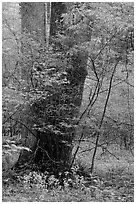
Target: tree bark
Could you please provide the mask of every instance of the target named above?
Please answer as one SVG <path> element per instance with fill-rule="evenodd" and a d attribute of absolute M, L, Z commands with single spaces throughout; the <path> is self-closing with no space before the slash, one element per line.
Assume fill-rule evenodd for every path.
<path fill-rule="evenodd" d="M 55 169 L 59 166 L 61 170 L 63 165 L 64 168 L 68 168 L 71 162 L 72 148 L 72 142 L 75 135 L 75 128 L 73 127 L 68 129 L 63 127 L 61 130 L 64 134 L 63 135 L 59 134 L 49 131 L 45 132 L 39 131 L 35 132 L 33 129 L 34 124 L 33 120 L 29 118 L 29 114 L 35 118 L 36 117 L 37 109 L 36 110 L 37 103 L 32 106 L 27 106 L 25 112 L 26 114 L 24 124 L 29 126 L 29 128 L 23 127 L 22 138 L 24 145 L 28 146 L 32 151 L 31 153 L 24 151 L 22 153 L 19 160 L 20 163 L 30 160 L 30 158 L 34 156 L 33 162 L 37 164 L 43 164 L 52 163 Z M 72 68 L 68 73 L 68 79 L 70 83 L 66 88 L 66 93 L 68 94 L 69 98 L 67 102 L 68 110 L 68 115 L 70 115 L 72 120 L 73 118 L 78 116 L 79 110 L 82 100 L 82 96 L 84 84 L 87 73 L 86 67 L 87 65 L 87 56 L 84 52 L 79 50 L 78 52 L 74 54 L 71 58 L 71 62 Z M 44 44 L 45 38 L 45 24 L 44 3 L 21 3 L 22 32 L 27 30 L 27 32 L 33 33 L 35 30 L 37 40 L 40 39 Z M 61 14 L 67 10 L 66 5 L 63 3 L 58 2 L 53 2 L 51 8 L 51 21 L 50 34 L 55 35 L 58 30 L 56 22 L 61 21 Z M 57 105 L 57 98 L 62 93 L 58 93 L 58 96 L 55 92 L 54 96 L 53 95 L 43 101 L 41 107 L 44 103 L 44 107 L 43 111 L 47 111 L 45 109 L 52 99 L 53 97 L 55 98 L 55 102 Z M 70 103 L 72 103 L 75 105 L 71 110 Z M 58 125 L 55 116 L 54 117 L 55 125 Z M 53 125 L 52 123 L 50 120 L 50 124 Z M 48 120 L 44 123 L 49 122 Z M 31 133 L 29 130 L 30 127 Z M 66 115 L 63 116 L 66 117 Z"/>

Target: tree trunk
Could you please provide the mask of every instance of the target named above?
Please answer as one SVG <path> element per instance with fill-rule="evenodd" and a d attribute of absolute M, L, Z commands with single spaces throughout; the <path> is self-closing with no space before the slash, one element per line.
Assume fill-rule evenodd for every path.
<path fill-rule="evenodd" d="M 44 3 L 38 2 L 27 3 L 23 2 L 22 1 L 20 10 L 21 16 L 21 25 L 22 33 L 25 32 L 30 34 L 34 34 L 32 35 L 35 36 L 35 39 L 44 43 L 46 34 L 45 36 L 46 31 L 45 24 L 45 12 Z"/>
<path fill-rule="evenodd" d="M 24 112 L 25 114 L 25 119 L 24 121 L 25 127 L 23 126 L 22 138 L 23 144 L 29 147 L 32 151 L 31 153 L 29 152 L 23 151 L 18 162 L 18 163 L 22 163 L 29 160 L 29 162 L 31 157 L 34 163 L 44 166 L 44 170 L 52 165 L 56 169 L 62 169 L 68 168 L 71 162 L 72 148 L 72 142 L 75 136 L 75 130 L 74 126 L 69 128 L 61 128 L 61 132 L 64 134 L 57 134 L 51 131 L 44 132 L 40 131 L 34 131 L 33 128 L 34 124 L 33 120 L 29 118 L 29 114 L 35 118 L 37 113 L 37 104 L 33 104 L 33 106 L 27 106 Z M 73 121 L 73 118 L 78 116 L 79 110 L 82 100 L 82 96 L 84 84 L 87 73 L 86 67 L 87 65 L 87 57 L 85 53 L 79 50 L 78 52 L 71 57 L 71 61 L 72 69 L 68 73 L 68 79 L 70 83 L 66 88 L 66 92 L 68 96 L 67 104 L 68 108 L 68 115 Z M 37 40 L 40 39 L 44 44 L 45 38 L 45 16 L 44 3 L 21 3 L 22 29 L 22 31 L 27 30 L 27 32 L 33 33 L 35 30 Z M 50 26 L 51 24 L 50 33 L 51 35 L 55 35 L 58 28 L 56 22 L 61 21 L 61 14 L 66 11 L 66 4 L 58 2 L 53 2 L 51 8 L 51 19 Z M 54 95 L 49 97 L 41 102 L 41 106 L 46 113 L 46 109 L 47 105 L 51 102 L 54 96 L 56 105 L 58 103 L 57 100 L 61 93 L 54 93 Z M 44 121 L 46 122 L 50 122 L 50 124 L 55 123 L 55 125 L 59 125 L 54 115 L 54 122 L 50 121 Z M 75 106 L 73 108 L 69 107 L 72 102 Z M 64 113 L 64 119 L 66 116 Z"/>

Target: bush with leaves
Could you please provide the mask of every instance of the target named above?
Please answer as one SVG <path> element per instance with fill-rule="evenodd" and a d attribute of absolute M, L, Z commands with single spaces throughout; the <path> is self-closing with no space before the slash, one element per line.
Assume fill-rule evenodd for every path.
<path fill-rule="evenodd" d="M 87 177 L 82 176 L 80 171 L 80 175 L 79 176 L 78 171 L 79 167 L 74 165 L 70 172 L 66 171 L 62 173 L 63 172 L 59 172 L 59 173 L 55 175 L 50 173 L 46 171 L 44 173 L 38 172 L 33 171 L 19 178 L 23 181 L 25 189 L 26 188 L 31 188 L 35 186 L 37 186 L 37 188 L 48 189 L 46 190 L 56 189 L 65 190 L 73 188 L 76 189 L 85 189 L 87 185 L 92 185 L 90 186 L 96 185 L 96 186 L 98 185 L 98 181 L 96 181 L 96 178 L 91 176 L 91 175 Z"/>
<path fill-rule="evenodd" d="M 26 146 L 33 150 L 33 155 L 39 162 L 44 163 L 47 159 L 54 163 L 60 162 L 63 165 L 70 162 L 72 146 L 72 141 L 74 137 L 75 128 L 77 123 L 77 116 L 81 102 L 82 92 L 82 77 L 79 69 L 79 77 L 74 74 L 75 68 L 73 64 L 75 59 L 79 60 L 79 54 L 84 52 L 77 48 L 75 49 L 75 53 L 69 53 L 69 51 L 54 51 L 53 44 L 48 48 L 33 39 L 33 35 L 25 34 L 21 38 L 22 50 L 22 54 L 20 57 L 19 65 L 22 71 L 19 83 L 15 88 L 15 92 L 21 93 L 21 100 L 19 110 L 13 110 L 9 113 L 10 100 L 7 110 L 8 114 L 4 113 L 6 119 L 4 122 L 6 128 L 8 122 L 12 121 L 11 127 L 15 121 L 15 128 L 19 128 L 19 132 L 23 146 Z M 32 134 L 32 140 L 37 139 L 33 149 L 33 141 L 31 145 L 31 138 L 30 134 Z M 82 65 L 80 68 L 80 60 L 76 66 L 82 71 Z M 25 133 L 22 133 L 22 129 L 26 130 Z M 16 96 L 14 96 L 14 100 L 16 101 Z M 38 159 L 36 158 L 39 153 Z"/>

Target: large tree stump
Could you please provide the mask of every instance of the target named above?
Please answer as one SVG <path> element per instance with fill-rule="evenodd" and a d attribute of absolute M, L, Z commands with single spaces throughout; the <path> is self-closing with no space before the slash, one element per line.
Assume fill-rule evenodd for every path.
<path fill-rule="evenodd" d="M 25 109 L 23 114 L 22 119 L 25 125 L 22 128 L 22 144 L 28 147 L 33 151 L 29 152 L 23 150 L 20 156 L 18 163 L 22 163 L 31 161 L 36 164 L 44 166 L 45 170 L 48 166 L 53 165 L 55 169 L 64 167 L 64 169 L 69 167 L 71 161 L 72 151 L 72 143 L 75 136 L 75 124 L 74 118 L 78 117 L 80 107 L 82 100 L 82 96 L 84 84 L 87 73 L 86 67 L 87 65 L 87 54 L 83 51 L 77 49 L 77 52 L 72 54 L 70 58 L 71 69 L 66 70 L 67 72 L 67 79 L 70 83 L 65 86 L 62 93 L 61 89 L 49 95 L 44 99 L 40 101 L 35 101 L 32 105 L 28 105 Z M 42 8 L 43 3 L 27 3 L 23 3 L 21 8 L 22 12 L 22 26 L 24 30 L 25 26 L 31 32 L 36 29 L 37 32 L 39 32 L 37 26 L 38 26 L 38 22 L 42 21 L 42 15 L 37 14 L 37 18 L 40 18 L 35 21 L 35 16 L 39 9 Z M 55 112 L 52 118 L 47 112 L 47 110 L 50 105 L 54 108 L 53 109 L 60 107 L 65 107 L 64 110 L 60 110 L 61 118 L 59 120 L 57 117 Z M 38 117 L 42 118 L 44 122 L 44 126 L 40 126 L 41 130 L 39 129 L 35 129 L 35 124 L 37 124 Z M 28 10 L 29 12 L 27 21 L 25 21 L 26 17 L 24 13 L 27 9 L 27 4 L 29 8 Z M 47 128 L 49 126 L 57 127 L 57 131 L 52 130 Z M 55 24 L 51 21 L 53 27 L 50 31 L 54 34 L 53 28 L 56 29 Z M 62 98 L 64 93 L 66 96 L 65 100 L 61 103 L 61 96 Z M 62 10 L 64 11 L 64 6 L 61 6 Z M 31 26 L 29 20 L 33 22 Z M 43 31 L 38 34 L 43 35 Z M 55 9 L 57 3 L 55 3 Z M 56 12 L 56 9 L 52 10 Z M 59 16 L 62 11 L 59 12 Z M 41 22 L 41 26 L 44 22 Z M 69 125 L 65 126 L 65 123 Z M 43 37 L 41 35 L 40 39 Z"/>

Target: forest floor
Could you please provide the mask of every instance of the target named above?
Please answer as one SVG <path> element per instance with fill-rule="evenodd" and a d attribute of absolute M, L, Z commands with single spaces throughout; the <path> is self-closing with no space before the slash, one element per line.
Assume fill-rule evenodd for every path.
<path fill-rule="evenodd" d="M 14 178 L 3 183 L 3 202 L 134 202 L 134 166 L 133 157 L 130 152 L 123 149 L 122 150 L 117 147 L 110 146 L 110 151 L 113 150 L 116 157 L 110 154 L 102 154 L 99 150 L 96 157 L 94 175 L 96 178 L 96 182 L 93 183 L 89 182 L 84 185 L 84 187 L 74 188 L 67 187 L 65 189 L 58 187 L 50 189 L 44 188 L 35 184 L 30 185 L 26 185 L 22 182 L 13 182 Z M 80 154 L 81 150 L 78 155 L 77 162 L 81 164 L 87 169 L 90 165 L 91 160 L 90 156 L 90 152 L 81 153 Z M 82 144 L 82 152 L 85 147 L 86 149 L 86 144 Z"/>

